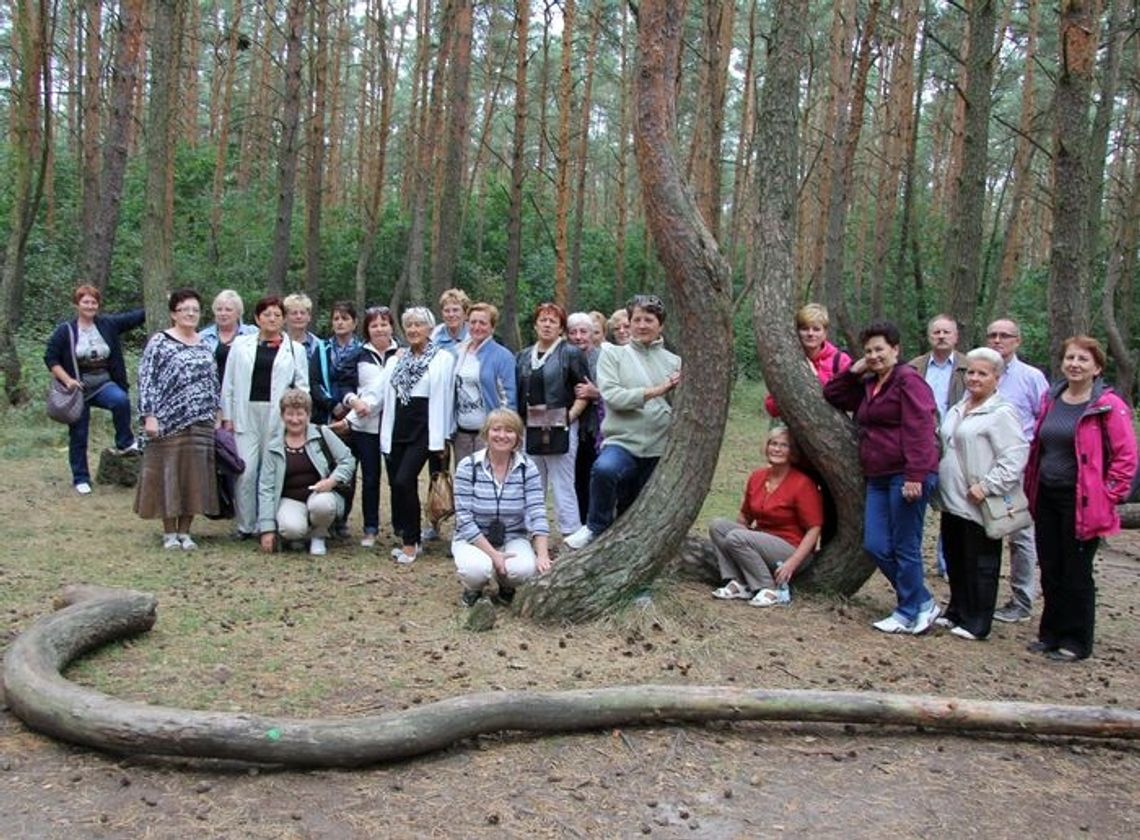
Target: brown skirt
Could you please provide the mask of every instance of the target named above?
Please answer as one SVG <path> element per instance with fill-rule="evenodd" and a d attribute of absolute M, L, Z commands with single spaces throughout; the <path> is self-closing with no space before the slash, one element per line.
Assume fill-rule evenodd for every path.
<path fill-rule="evenodd" d="M 219 509 L 215 468 L 215 447 L 213 424 L 199 423 L 175 434 L 149 441 L 145 447 L 133 510 L 143 519 L 172 518 L 202 514 L 217 514 Z"/>

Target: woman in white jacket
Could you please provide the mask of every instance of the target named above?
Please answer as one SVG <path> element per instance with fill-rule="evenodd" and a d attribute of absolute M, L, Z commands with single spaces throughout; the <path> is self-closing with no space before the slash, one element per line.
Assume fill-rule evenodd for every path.
<path fill-rule="evenodd" d="M 363 330 L 366 341 L 359 354 L 357 364 L 357 390 L 345 396 L 343 402 L 351 409 L 344 419 L 330 426 L 335 429 L 342 425 L 350 429 L 353 449 L 361 468 L 363 535 L 361 546 L 369 549 L 375 545 L 379 529 L 381 454 L 379 440 L 380 422 L 388 379 L 398 348 L 393 335 L 393 319 L 390 309 L 385 306 L 376 306 L 365 310 Z"/>
<path fill-rule="evenodd" d="M 259 333 L 238 336 L 233 341 L 227 360 L 222 384 L 221 415 L 223 426 L 234 433 L 238 452 L 245 463 L 245 469 L 235 482 L 237 538 L 248 539 L 256 533 L 258 517 L 258 477 L 263 454 L 269 441 L 283 432 L 283 422 L 277 407 L 284 392 L 292 387 L 308 391 L 308 362 L 304 347 L 290 340 L 284 333 L 284 305 L 279 297 L 267 296 L 258 301 L 254 311 Z"/>
<path fill-rule="evenodd" d="M 938 503 L 941 510 L 941 532 L 952 596 L 944 614 L 934 623 L 949 628 L 953 635 L 968 640 L 981 640 L 989 635 L 997 595 L 1001 558 L 1001 540 L 987 537 L 980 507 L 987 496 L 1009 496 L 1020 486 L 1029 451 L 1016 409 L 997 392 L 997 384 L 1005 368 L 1002 356 L 990 348 L 977 348 L 966 354 L 965 396 L 948 410 L 940 430 L 944 448 L 939 467 Z"/>
<path fill-rule="evenodd" d="M 380 447 L 386 458 L 392 501 L 393 527 L 402 540 L 402 548 L 393 549 L 392 556 L 397 563 L 408 564 L 414 562 L 421 550 L 421 507 L 418 491 L 418 477 L 431 456 L 433 472 L 444 468 L 442 456 L 453 422 L 454 380 L 454 355 L 440 351 L 429 338 L 435 321 L 431 311 L 424 307 L 414 307 L 404 312 L 401 319 L 408 347 L 393 366 L 385 389 L 380 428 Z"/>

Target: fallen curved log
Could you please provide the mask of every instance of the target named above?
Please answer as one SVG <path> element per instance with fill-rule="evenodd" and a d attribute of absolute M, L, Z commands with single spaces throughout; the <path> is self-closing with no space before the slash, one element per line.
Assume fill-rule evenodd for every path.
<path fill-rule="evenodd" d="M 8 705 L 29 727 L 63 740 L 113 752 L 159 754 L 316 767 L 359 766 L 406 758 L 444 748 L 463 738 L 496 731 L 565 732 L 680 721 L 755 720 L 919 725 L 933 729 L 1047 735 L 1140 738 L 1140 711 L 1099 707 L 1054 706 L 1019 702 L 993 702 L 873 693 L 779 690 L 649 685 L 553 692 L 498 692 L 466 695 L 399 712 L 353 719 L 297 719 L 186 710 L 124 701 L 65 680 L 59 672 L 78 656 L 108 642 L 144 632 L 154 625 L 157 602 L 152 595 L 122 590 L 82 591 L 82 600 L 36 622 L 11 645 L 5 661 L 4 680 Z"/>

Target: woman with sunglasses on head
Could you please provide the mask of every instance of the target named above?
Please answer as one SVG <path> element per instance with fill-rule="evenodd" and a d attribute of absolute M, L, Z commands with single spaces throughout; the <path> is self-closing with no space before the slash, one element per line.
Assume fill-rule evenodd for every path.
<path fill-rule="evenodd" d="M 591 472 L 588 515 L 585 524 L 565 540 L 567 546 L 576 550 L 588 545 L 631 505 L 650 478 L 665 447 L 672 416 L 672 407 L 667 397 L 681 383 L 681 357 L 665 349 L 662 334 L 666 312 L 662 301 L 655 295 L 635 295 L 627 305 L 631 338 L 627 346 L 612 345 L 602 349 L 597 368 L 597 385 L 606 408 L 602 424 L 603 444 Z"/>
<path fill-rule="evenodd" d="M 1118 532 L 1121 522 L 1115 506 L 1127 499 L 1137 467 L 1137 449 L 1130 408 L 1100 377 L 1107 360 L 1098 340 L 1080 334 L 1064 341 L 1061 367 L 1064 377 L 1045 396 L 1031 445 L 1025 476 L 1025 490 L 1036 525 L 1036 543 L 1044 605 L 1037 638 L 1028 648 L 1061 663 L 1086 659 L 1092 654 L 1095 628 L 1096 589 L 1093 577 L 1093 561 L 1102 538 Z"/>
<path fill-rule="evenodd" d="M 392 314 L 387 306 L 377 306 L 366 309 L 363 321 L 364 342 L 356 357 L 356 388 L 343 396 L 343 403 L 349 410 L 345 418 L 329 425 L 335 431 L 349 430 L 352 450 L 360 465 L 363 530 L 362 547 L 373 548 L 379 533 L 381 458 L 379 427 L 387 379 L 399 349 L 395 338 Z"/>
<path fill-rule="evenodd" d="M 134 510 L 143 519 L 163 519 L 163 549 L 193 550 L 197 547 L 189 532 L 195 515 L 218 513 L 214 431 L 220 403 L 220 386 L 215 357 L 197 331 L 201 310 L 201 296 L 193 289 L 179 289 L 169 296 L 168 304 L 172 325 L 150 337 L 139 366 L 139 411 L 147 440 L 137 486 Z"/>
<path fill-rule="evenodd" d="M 578 443 L 578 420 L 588 401 L 575 395 L 576 387 L 588 380 L 587 363 L 580 351 L 565 340 L 566 314 L 562 306 L 544 301 L 534 311 L 535 343 L 521 351 L 516 357 L 516 384 L 520 414 L 526 425 L 525 449 L 534 461 L 541 476 L 545 493 L 547 486 L 553 491 L 558 526 L 564 536 L 574 533 L 582 525 L 574 483 L 574 472 Z"/>

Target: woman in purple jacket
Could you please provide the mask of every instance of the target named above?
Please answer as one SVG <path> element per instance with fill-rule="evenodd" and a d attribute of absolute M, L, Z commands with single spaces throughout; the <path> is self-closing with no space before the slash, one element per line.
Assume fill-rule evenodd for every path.
<path fill-rule="evenodd" d="M 864 547 L 894 588 L 899 603 L 891 615 L 872 624 L 880 632 L 920 634 L 928 631 L 940 611 L 925 585 L 921 550 L 923 524 L 927 503 L 936 486 L 939 458 L 936 436 L 937 409 L 931 389 L 920 375 L 905 364 L 899 365 L 900 335 L 896 324 L 877 321 L 863 330 L 859 338 L 865 355 L 824 386 L 824 397 L 838 408 L 853 412 L 858 427 L 860 461 L 866 480 Z"/>
<path fill-rule="evenodd" d="M 1087 658 L 1092 653 L 1095 623 L 1095 588 L 1092 563 L 1101 538 L 1119 531 L 1120 522 L 1115 506 L 1127 498 L 1137 466 L 1137 450 L 1130 408 L 1100 379 L 1106 360 L 1101 344 L 1091 337 L 1075 335 L 1063 344 L 1062 371 L 1065 377 L 1044 397 L 1030 451 L 1024 484 L 1036 525 L 1036 541 L 1044 604 L 1037 640 L 1029 645 L 1030 651 L 1042 653 L 1055 661 L 1070 662 Z"/>

